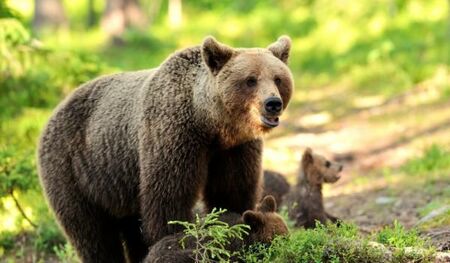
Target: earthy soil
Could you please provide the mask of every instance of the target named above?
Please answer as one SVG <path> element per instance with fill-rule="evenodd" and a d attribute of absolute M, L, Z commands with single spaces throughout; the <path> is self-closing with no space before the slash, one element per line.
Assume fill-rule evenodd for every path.
<path fill-rule="evenodd" d="M 402 175 L 398 168 L 408 160 L 421 154 L 426 147 L 433 143 L 450 145 L 450 102 L 427 97 L 436 86 L 424 84 L 396 97 L 368 107 L 358 108 L 350 107 L 346 112 L 337 114 L 332 109 L 321 106 L 320 99 L 333 100 L 325 95 L 306 93 L 302 95 L 316 97 L 316 101 L 310 101 L 305 98 L 305 103 L 290 110 L 289 115 L 285 118 L 281 129 L 267 138 L 264 163 L 265 167 L 284 173 L 290 182 L 294 184 L 302 151 L 308 146 L 332 159 L 342 162 L 345 166 L 344 174 L 340 181 L 325 188 L 326 207 L 330 213 L 344 220 L 356 223 L 363 232 L 369 233 L 390 224 L 397 220 L 408 228 L 415 227 L 421 216 L 417 210 L 444 196 L 445 203 L 450 203 L 448 199 L 450 188 L 450 175 L 437 178 L 431 183 L 427 179 L 419 180 Z M 433 229 L 424 230 L 422 234 L 430 238 L 439 250 L 448 250 L 450 246 L 450 226 L 440 226 Z M 386 176 L 386 168 L 391 172 Z M 303 116 L 296 119 L 292 116 Z M 424 187 L 432 188 L 425 191 Z"/>

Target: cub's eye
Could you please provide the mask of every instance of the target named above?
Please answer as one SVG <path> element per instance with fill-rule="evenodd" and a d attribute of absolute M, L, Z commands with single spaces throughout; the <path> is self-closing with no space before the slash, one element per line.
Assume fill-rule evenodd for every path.
<path fill-rule="evenodd" d="M 281 84 L 281 79 L 278 77 L 277 76 L 274 80 L 275 84 L 278 86 L 282 85 Z"/>
<path fill-rule="evenodd" d="M 326 168 L 330 168 L 331 164 L 329 161 L 325 161 L 327 162 L 325 164 Z"/>
<path fill-rule="evenodd" d="M 257 79 L 254 77 L 248 77 L 246 81 L 246 85 L 249 87 L 253 87 L 256 86 L 257 82 Z"/>

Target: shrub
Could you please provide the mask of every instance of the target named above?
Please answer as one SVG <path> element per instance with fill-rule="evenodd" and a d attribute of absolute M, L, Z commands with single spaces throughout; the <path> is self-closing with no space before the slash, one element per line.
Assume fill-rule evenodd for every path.
<path fill-rule="evenodd" d="M 225 208 L 220 210 L 213 209 L 211 213 L 207 214 L 204 218 L 200 218 L 197 213 L 195 223 L 191 223 L 182 221 L 170 221 L 169 224 L 178 224 L 184 227 L 184 232 L 185 236 L 179 241 L 183 248 L 186 246 L 184 242 L 186 238 L 193 238 L 195 245 L 193 258 L 195 259 L 195 262 L 228 262 L 233 254 L 225 248 L 226 245 L 230 244 L 231 240 L 235 238 L 242 239 L 243 235 L 247 235 L 248 233 L 249 226 L 244 224 L 238 224 L 230 226 L 226 223 L 219 220 L 220 215 L 226 212 Z"/>
<path fill-rule="evenodd" d="M 7 19 L 0 19 L 0 92 L 2 95 L 0 98 L 0 104 L 3 110 L 0 114 L 0 117 L 7 118 L 13 116 L 21 111 L 25 107 L 48 107 L 53 106 L 66 94 L 76 86 L 91 79 L 96 76 L 105 69 L 104 64 L 100 63 L 96 56 L 82 53 L 57 51 L 45 48 L 42 43 L 32 38 L 28 30 L 16 19 L 11 18 Z"/>

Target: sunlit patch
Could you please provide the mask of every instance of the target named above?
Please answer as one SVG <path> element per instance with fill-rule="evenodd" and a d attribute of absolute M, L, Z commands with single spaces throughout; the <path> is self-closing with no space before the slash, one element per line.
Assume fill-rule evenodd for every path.
<path fill-rule="evenodd" d="M 316 126 L 323 125 L 329 123 L 332 119 L 332 118 L 331 114 L 327 111 L 323 111 L 323 112 L 316 113 L 303 116 L 304 117 L 300 118 L 299 123 L 301 126 Z"/>
<path fill-rule="evenodd" d="M 8 0 L 7 3 L 7 5 L 11 7 L 15 10 L 16 10 L 21 14 L 28 18 L 31 17 L 32 17 L 34 8 L 34 1 L 24 1 Z"/>
<path fill-rule="evenodd" d="M 13 199 L 10 197 L 6 197 L 1 199 L 0 200 L 2 203 L 3 209 L 7 212 L 5 213 L 0 214 L 0 232 L 7 231 L 15 231 L 17 230 L 17 226 L 16 222 L 20 216 L 18 211 L 15 206 L 14 203 Z"/>
<path fill-rule="evenodd" d="M 292 148 L 282 147 L 269 147 L 264 147 L 263 162 L 263 167 L 266 169 L 270 169 L 281 172 L 285 175 L 290 183 L 295 183 L 296 174 L 298 170 L 298 166 L 301 156 L 300 151 Z"/>
<path fill-rule="evenodd" d="M 171 1 L 171 4 L 169 4 L 168 13 L 168 18 L 169 26 L 172 28 L 177 28 L 181 27 L 183 19 L 182 16 L 182 4 L 181 0 L 177 0 L 175 1 Z"/>
<path fill-rule="evenodd" d="M 366 108 L 371 107 L 378 106 L 385 102 L 385 97 L 382 95 L 376 95 L 374 96 L 370 96 L 358 97 L 354 98 L 352 103 L 354 107 L 359 108 Z"/>
<path fill-rule="evenodd" d="M 368 25 L 369 31 L 374 35 L 378 35 L 382 33 L 385 30 L 387 23 L 388 22 L 386 17 L 380 14 L 375 16 L 370 20 L 370 21 Z"/>
<path fill-rule="evenodd" d="M 226 21 L 228 22 L 223 24 L 221 30 L 223 35 L 230 38 L 233 38 L 242 34 L 243 28 L 245 28 L 242 24 L 240 20 L 236 19 L 230 19 Z"/>

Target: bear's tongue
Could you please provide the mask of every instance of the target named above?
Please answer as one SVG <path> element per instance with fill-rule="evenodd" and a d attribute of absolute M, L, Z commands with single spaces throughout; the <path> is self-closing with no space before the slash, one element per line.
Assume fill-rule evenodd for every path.
<path fill-rule="evenodd" d="M 271 128 L 275 127 L 279 125 L 279 118 L 277 117 L 269 117 L 261 116 L 261 120 L 265 126 Z"/>

